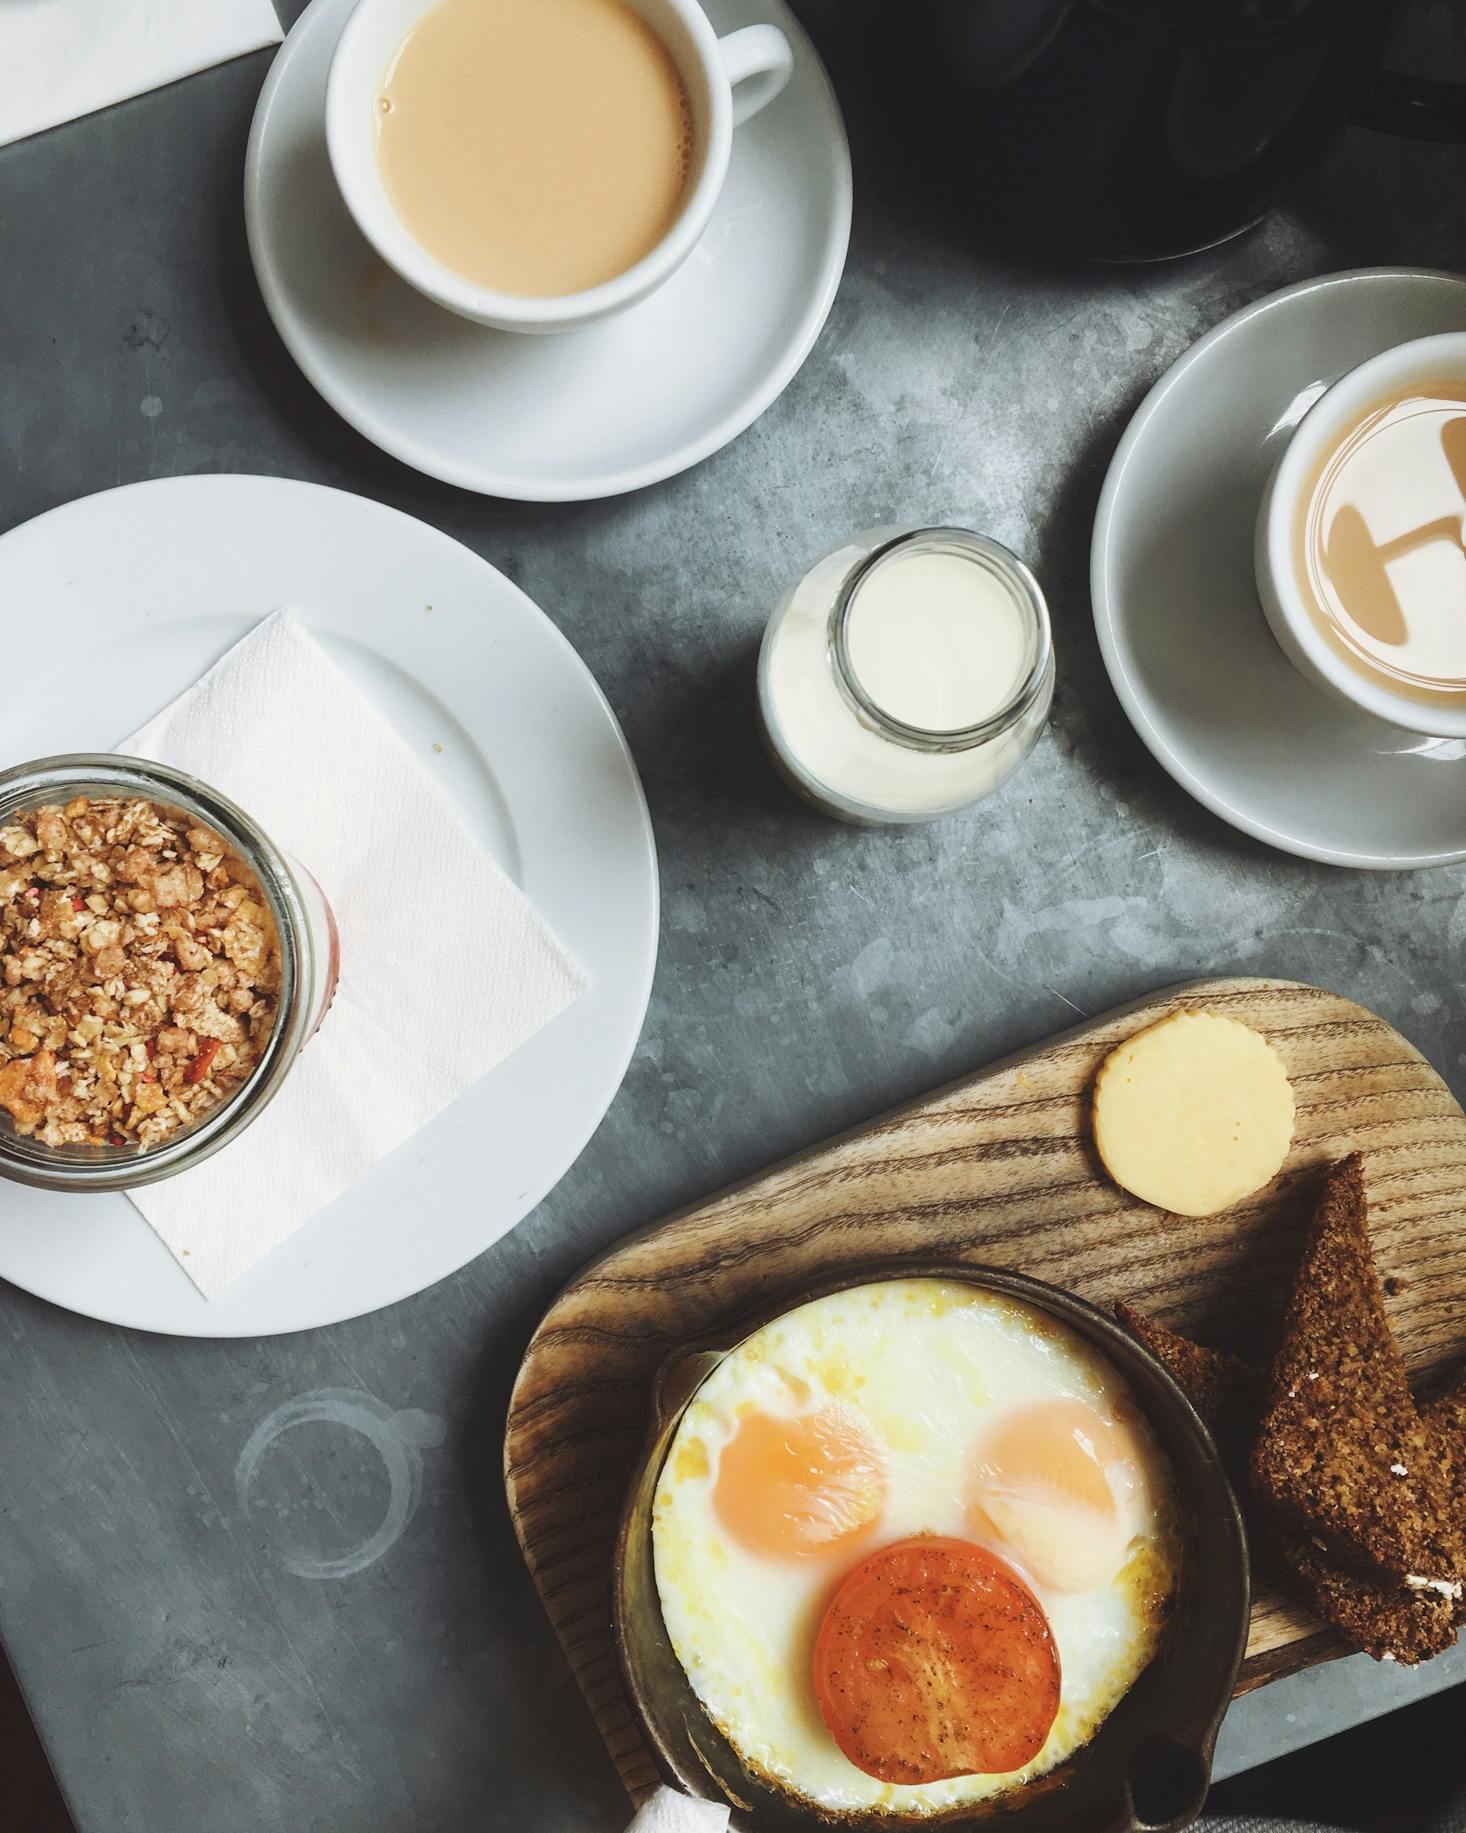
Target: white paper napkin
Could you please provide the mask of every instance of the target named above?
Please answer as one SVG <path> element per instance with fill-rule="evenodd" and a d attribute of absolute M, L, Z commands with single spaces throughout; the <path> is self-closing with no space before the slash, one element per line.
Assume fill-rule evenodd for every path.
<path fill-rule="evenodd" d="M 281 32 L 272 0 L 0 0 L 0 146 L 281 40 Z"/>
<path fill-rule="evenodd" d="M 663 1785 L 645 1804 L 632 1821 L 627 1833 L 725 1833 L 729 1823 L 730 1810 L 727 1806 L 694 1799 Z"/>
<path fill-rule="evenodd" d="M 449 795 L 396 731 L 348 681 L 292 611 L 267 617 L 194 686 L 117 749 L 187 770 L 239 803 L 324 888 L 341 933 L 341 977 L 322 1031 L 305 1046 L 280 1094 L 249 1129 L 205 1164 L 136 1193 L 132 1199 L 206 1296 L 216 1293 L 269 1253 L 576 999 L 588 984 L 528 900 L 464 826 Z"/>

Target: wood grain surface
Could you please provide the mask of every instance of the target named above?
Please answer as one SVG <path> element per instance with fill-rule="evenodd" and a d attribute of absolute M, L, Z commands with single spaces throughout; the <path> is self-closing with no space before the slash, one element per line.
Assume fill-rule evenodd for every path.
<path fill-rule="evenodd" d="M 640 1800 L 659 1780 L 623 1690 L 611 1629 L 610 1560 L 624 1493 L 647 1427 L 652 1376 L 672 1347 L 723 1328 L 814 1274 L 909 1251 L 1015 1268 L 1105 1305 L 1121 1297 L 1209 1343 L 1265 1357 L 1321 1165 L 1357 1147 L 1364 1155 L 1379 1269 L 1404 1281 L 1389 1299 L 1391 1320 L 1409 1365 L 1420 1376 L 1466 1353 L 1466 1117 L 1433 1067 L 1385 1022 L 1342 996 L 1283 981 L 1217 980 L 1192 983 L 1107 1015 L 870 1122 L 627 1239 L 584 1270 L 555 1301 L 529 1346 L 511 1398 L 504 1457 L 510 1506 L 531 1574 L 629 1792 Z M 1296 1092 L 1298 1126 L 1287 1166 L 1264 1192 L 1216 1218 L 1190 1221 L 1151 1208 L 1119 1191 L 1103 1174 L 1089 1137 L 1089 1086 L 1107 1049 L 1142 1026 L 1187 1006 L 1224 1012 L 1263 1031 L 1281 1056 Z M 1341 1653 L 1336 1637 L 1259 1574 L 1240 1691 Z"/>

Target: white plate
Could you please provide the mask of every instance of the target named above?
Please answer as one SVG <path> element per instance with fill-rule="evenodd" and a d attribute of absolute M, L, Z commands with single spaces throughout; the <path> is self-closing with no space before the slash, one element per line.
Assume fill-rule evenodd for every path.
<path fill-rule="evenodd" d="M 1466 743 L 1414 738 L 1334 701 L 1304 681 L 1282 654 L 1264 621 L 1252 574 L 1253 530 L 1264 483 L 1293 425 L 1325 385 L 1380 350 L 1424 335 L 1466 329 L 1466 277 L 1401 269 L 1371 269 L 1333 275 L 1286 289 L 1235 314 L 1194 345 L 1152 388 L 1119 444 L 1101 497 L 1092 553 L 1092 593 L 1099 640 L 1113 685 L 1139 734 L 1162 765 L 1199 801 L 1239 829 L 1289 853 L 1340 865 L 1393 870 L 1466 860 Z"/>
<path fill-rule="evenodd" d="M 107 1321 L 185 1336 L 255 1336 L 330 1324 L 395 1302 L 450 1274 L 489 1246 L 541 1199 L 581 1153 L 622 1080 L 645 1015 L 657 946 L 658 888 L 653 840 L 639 778 L 613 713 L 573 648 L 520 590 L 466 548 L 411 517 L 353 495 L 287 480 L 213 475 L 142 483 L 79 500 L 0 537 L 0 605 L 20 608 L 36 642 L 24 668 L 0 672 L 0 767 L 49 753 L 110 748 L 196 678 L 260 618 L 283 603 L 295 606 L 338 663 L 442 776 L 468 820 L 590 974 L 591 991 L 223 1296 L 205 1301 L 124 1195 L 60 1196 L 0 1182 L 0 1276 L 69 1309 Z"/>
<path fill-rule="evenodd" d="M 795 74 L 781 97 L 736 132 L 729 177 L 709 228 L 682 270 L 651 299 L 622 317 L 576 333 L 541 338 L 486 330 L 433 306 L 385 268 L 352 225 L 333 183 L 324 140 L 324 86 L 331 55 L 354 0 L 314 0 L 279 51 L 260 98 L 249 143 L 245 195 L 249 242 L 263 296 L 284 342 L 312 385 L 357 431 L 405 463 L 454 485 L 501 497 L 552 502 L 607 497 L 674 476 L 722 448 L 767 409 L 799 369 L 827 318 L 844 267 L 852 197 L 849 154 L 838 105 L 818 55 L 782 0 L 708 0 L 707 9 L 719 33 L 759 20 L 778 23 L 796 50 Z"/>

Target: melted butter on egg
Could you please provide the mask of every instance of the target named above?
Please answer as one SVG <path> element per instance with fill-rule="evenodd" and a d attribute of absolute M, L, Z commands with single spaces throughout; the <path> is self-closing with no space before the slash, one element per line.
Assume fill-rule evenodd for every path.
<path fill-rule="evenodd" d="M 694 1434 L 678 1441 L 672 1473 L 678 1483 L 709 1476 L 711 1467 L 707 1446 L 701 1438 Z"/>
<path fill-rule="evenodd" d="M 825 1393 L 834 1396 L 843 1396 L 851 1394 L 865 1385 L 864 1378 L 852 1370 L 845 1358 L 837 1354 L 828 1354 L 821 1357 L 813 1366 L 814 1376 Z"/>
<path fill-rule="evenodd" d="M 1150 1541 L 1143 1541 L 1135 1545 L 1118 1577 L 1118 1585 L 1130 1600 L 1137 1620 L 1158 1629 L 1163 1626 L 1173 1589 L 1173 1572 L 1170 1564 Z"/>

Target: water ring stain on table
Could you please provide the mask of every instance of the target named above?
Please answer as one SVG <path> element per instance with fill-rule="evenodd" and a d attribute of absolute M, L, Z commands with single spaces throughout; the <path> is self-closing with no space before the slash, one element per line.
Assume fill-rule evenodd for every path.
<path fill-rule="evenodd" d="M 376 1529 L 345 1552 L 329 1555 L 312 1554 L 295 1547 L 279 1552 L 280 1565 L 295 1576 L 310 1579 L 348 1579 L 366 1570 L 390 1551 L 408 1527 L 422 1496 L 422 1451 L 442 1445 L 446 1433 L 442 1419 L 416 1409 L 395 1411 L 376 1398 L 360 1390 L 328 1388 L 305 1393 L 277 1407 L 253 1430 L 236 1463 L 235 1482 L 240 1511 L 247 1519 L 266 1504 L 260 1472 L 266 1454 L 286 1432 L 305 1425 L 335 1426 L 365 1438 L 378 1453 L 387 1475 L 389 1490 L 386 1508 Z"/>

